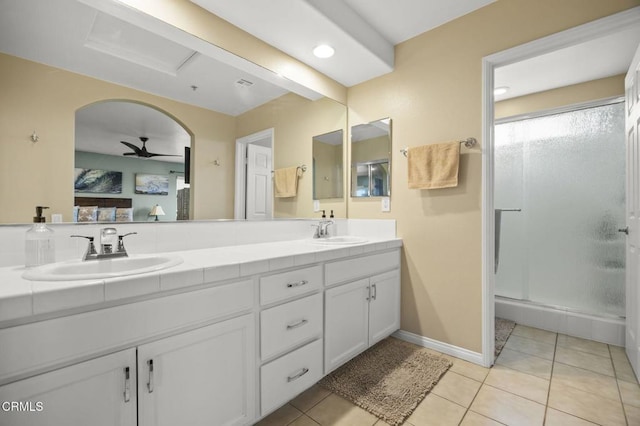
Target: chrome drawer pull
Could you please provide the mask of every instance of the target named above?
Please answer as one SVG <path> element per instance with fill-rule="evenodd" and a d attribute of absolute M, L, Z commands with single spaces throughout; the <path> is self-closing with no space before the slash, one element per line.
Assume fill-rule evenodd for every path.
<path fill-rule="evenodd" d="M 130 369 L 131 368 L 128 367 L 124 368 L 125 379 L 124 388 L 124 401 L 125 403 L 130 401 Z"/>
<path fill-rule="evenodd" d="M 149 370 L 148 382 L 147 383 L 148 393 L 152 393 L 154 388 L 153 377 L 153 361 L 152 359 L 147 361 L 148 366 Z"/>
<path fill-rule="evenodd" d="M 287 286 L 289 288 L 297 287 L 302 286 L 308 284 L 308 281 L 306 280 L 302 280 L 297 282 L 292 283 L 288 283 Z"/>
<path fill-rule="evenodd" d="M 289 330 L 297 328 L 302 326 L 307 323 L 308 323 L 308 320 L 304 319 L 302 319 L 302 320 L 294 324 L 291 324 L 286 326 L 287 330 Z"/>
<path fill-rule="evenodd" d="M 304 375 L 309 372 L 309 369 L 307 368 L 303 368 L 299 373 L 293 376 L 291 376 L 287 377 L 287 381 L 290 382 L 296 380 Z"/>
<path fill-rule="evenodd" d="M 377 296 L 377 289 L 376 284 L 372 284 L 373 291 L 373 295 L 371 296 L 372 300 L 376 300 Z"/>

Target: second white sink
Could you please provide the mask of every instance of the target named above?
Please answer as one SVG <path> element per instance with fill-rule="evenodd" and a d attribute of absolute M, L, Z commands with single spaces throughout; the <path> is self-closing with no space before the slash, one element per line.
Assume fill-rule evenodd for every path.
<path fill-rule="evenodd" d="M 63 281 L 97 279 L 110 278 L 151 272 L 160 270 L 175 266 L 183 262 L 182 258 L 175 256 L 151 256 L 145 256 L 123 257 L 119 258 L 82 261 L 81 260 L 55 263 L 41 266 L 28 270 L 23 273 L 23 278 L 28 280 L 37 281 Z"/>
<path fill-rule="evenodd" d="M 322 245 L 347 245 L 362 244 L 367 242 L 368 240 L 364 238 L 355 236 L 336 236 L 332 237 L 312 239 L 312 243 Z"/>

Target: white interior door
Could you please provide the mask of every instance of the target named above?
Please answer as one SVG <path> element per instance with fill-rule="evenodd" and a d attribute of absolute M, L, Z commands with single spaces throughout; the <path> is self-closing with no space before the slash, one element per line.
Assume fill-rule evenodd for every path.
<path fill-rule="evenodd" d="M 637 377 L 640 376 L 640 317 L 638 313 L 640 304 L 640 294 L 638 287 L 640 260 L 640 154 L 639 137 L 640 121 L 640 46 L 639 46 L 626 76 L 625 81 L 626 105 L 626 130 L 627 158 L 626 195 L 627 235 L 626 251 L 627 255 L 626 274 L 626 352 Z"/>
<path fill-rule="evenodd" d="M 272 217 L 272 185 L 271 166 L 272 162 L 271 153 L 271 148 L 250 144 L 247 147 L 247 156 L 246 219 L 252 220 L 261 219 L 268 219 Z"/>

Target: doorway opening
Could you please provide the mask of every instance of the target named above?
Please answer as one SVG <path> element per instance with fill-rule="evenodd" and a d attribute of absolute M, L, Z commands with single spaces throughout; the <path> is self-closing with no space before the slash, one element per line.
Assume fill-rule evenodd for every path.
<path fill-rule="evenodd" d="M 236 140 L 235 202 L 234 207 L 234 219 L 258 220 L 269 219 L 273 218 L 273 196 L 272 181 L 274 129 L 270 128 L 244 137 Z"/>
<path fill-rule="evenodd" d="M 482 208 L 483 218 L 482 238 L 483 242 L 483 294 L 482 298 L 483 308 L 483 364 L 488 367 L 494 363 L 494 336 L 496 281 L 495 267 L 496 257 L 496 208 L 512 208 L 512 206 L 498 206 L 495 192 L 496 182 L 495 170 L 496 166 L 496 146 L 495 105 L 496 71 L 501 68 L 524 62 L 536 58 L 545 56 L 583 45 L 588 42 L 638 28 L 640 24 L 640 8 L 635 8 L 519 46 L 483 58 L 483 161 L 482 170 L 483 204 Z M 637 39 L 632 44 L 631 58 L 638 43 Z M 625 74 L 626 70 L 616 73 Z M 499 256 L 503 257 L 503 250 Z"/>

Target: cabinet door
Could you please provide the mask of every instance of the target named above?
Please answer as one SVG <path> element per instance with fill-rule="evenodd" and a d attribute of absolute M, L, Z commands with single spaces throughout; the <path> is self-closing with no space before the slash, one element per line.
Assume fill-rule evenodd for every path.
<path fill-rule="evenodd" d="M 388 336 L 400 328 L 400 286 L 399 271 L 396 270 L 370 278 L 371 292 L 371 298 L 369 308 L 369 347 Z"/>
<path fill-rule="evenodd" d="M 368 347 L 369 285 L 369 279 L 364 279 L 330 289 L 325 292 L 325 374 L 333 370 Z"/>
<path fill-rule="evenodd" d="M 0 415 L 0 425 L 15 426 L 63 425 L 68 426 L 84 426 L 88 425 L 103 426 L 136 426 L 136 349 L 129 349 L 16 382 L 0 387 L 0 401 L 3 405 Z M 22 403 L 10 411 L 5 410 L 13 403 Z"/>
<path fill-rule="evenodd" d="M 250 423 L 254 419 L 256 366 L 254 314 L 250 314 L 140 346 L 138 351 L 139 426 L 212 425 L 242 425 Z"/>

